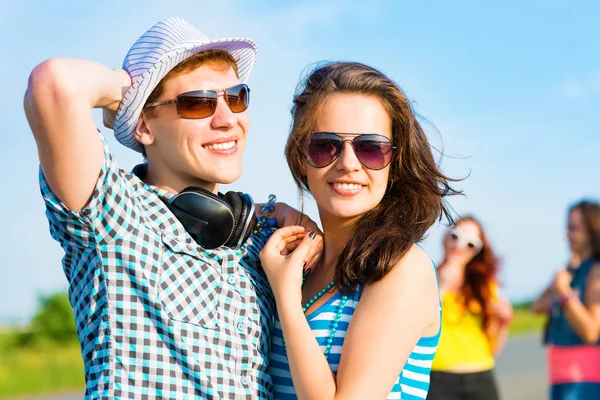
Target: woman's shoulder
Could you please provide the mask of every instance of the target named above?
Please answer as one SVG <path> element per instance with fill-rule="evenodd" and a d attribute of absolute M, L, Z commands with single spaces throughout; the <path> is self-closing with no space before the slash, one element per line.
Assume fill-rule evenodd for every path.
<path fill-rule="evenodd" d="M 432 260 L 424 249 L 417 245 L 413 245 L 397 264 L 391 270 L 382 280 L 371 285 L 367 285 L 364 290 L 368 290 L 370 286 L 374 288 L 378 286 L 389 286 L 394 287 L 396 291 L 401 292 L 405 289 L 409 289 L 407 292 L 416 287 L 423 288 L 431 288 L 437 290 L 437 280 L 435 266 Z"/>
<path fill-rule="evenodd" d="M 589 273 L 589 279 L 600 279 L 600 260 L 594 260 Z"/>
<path fill-rule="evenodd" d="M 424 273 L 429 277 L 433 271 L 435 277 L 435 264 L 426 251 L 418 244 L 413 244 L 409 250 L 396 266 L 394 269 L 410 269 L 411 272 L 418 273 Z"/>

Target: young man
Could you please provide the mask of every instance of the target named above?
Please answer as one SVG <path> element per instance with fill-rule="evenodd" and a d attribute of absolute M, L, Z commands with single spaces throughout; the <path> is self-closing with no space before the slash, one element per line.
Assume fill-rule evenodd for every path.
<path fill-rule="evenodd" d="M 242 174 L 242 156 L 248 129 L 248 88 L 244 84 L 254 64 L 256 45 L 245 39 L 210 40 L 183 19 L 167 19 L 154 26 L 135 43 L 125 58 L 124 70 L 113 70 L 92 61 L 71 59 L 52 59 L 37 66 L 31 74 L 25 100 L 25 110 L 38 147 L 41 166 L 40 181 L 52 235 L 66 251 L 63 261 L 85 364 L 86 398 L 118 399 L 183 398 L 247 399 L 271 398 L 271 380 L 267 372 L 270 329 L 274 308 L 268 283 L 258 264 L 258 255 L 266 239 L 255 233 L 241 248 L 199 246 L 169 206 L 175 194 L 192 185 L 216 194 L 220 183 L 232 183 Z M 97 133 L 92 116 L 92 108 L 105 108 L 105 124 L 113 125 L 117 141 L 145 155 L 148 162 L 130 173 L 119 169 L 103 138 Z M 295 223 L 299 213 L 278 203 L 275 217 L 280 224 Z"/>

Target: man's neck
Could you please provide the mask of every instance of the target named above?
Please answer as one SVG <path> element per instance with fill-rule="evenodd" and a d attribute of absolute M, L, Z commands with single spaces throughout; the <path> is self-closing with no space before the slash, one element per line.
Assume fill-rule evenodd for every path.
<path fill-rule="evenodd" d="M 192 186 L 199 187 L 208 191 L 214 194 L 218 193 L 218 184 L 206 182 L 198 179 L 195 179 L 177 174 L 162 168 L 154 167 L 152 163 L 148 163 L 145 176 L 140 178 L 147 184 L 152 185 L 169 192 L 174 193 L 178 193 L 187 187 Z"/>

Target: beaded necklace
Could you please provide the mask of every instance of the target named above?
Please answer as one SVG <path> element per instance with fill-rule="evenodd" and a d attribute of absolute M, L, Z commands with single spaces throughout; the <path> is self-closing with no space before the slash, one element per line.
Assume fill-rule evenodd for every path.
<path fill-rule="evenodd" d="M 343 311 L 345 305 L 348 299 L 348 295 L 342 295 L 340 302 L 337 309 L 336 315 L 333 321 L 331 326 L 329 335 L 326 344 L 324 354 L 327 360 L 330 354 L 334 336 L 337 331 L 338 327 Z M 307 302 L 302 309 L 304 313 L 317 301 L 329 291 L 333 288 L 335 284 L 333 279 L 327 286 L 320 291 Z M 284 349 L 286 349 L 285 339 L 282 339 Z"/>

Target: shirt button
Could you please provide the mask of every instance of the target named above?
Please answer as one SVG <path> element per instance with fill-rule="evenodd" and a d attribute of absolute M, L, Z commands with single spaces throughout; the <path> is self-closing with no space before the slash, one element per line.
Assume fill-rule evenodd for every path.
<path fill-rule="evenodd" d="M 230 285 L 234 285 L 236 281 L 236 279 L 235 275 L 231 274 L 230 274 L 227 279 L 227 280 Z"/>
<path fill-rule="evenodd" d="M 248 380 L 247 375 L 246 377 L 245 375 L 241 377 L 241 381 L 242 385 L 247 386 L 248 384 Z"/>
<path fill-rule="evenodd" d="M 237 327 L 238 331 L 243 332 L 245 331 L 245 326 L 244 322 L 238 322 Z"/>

